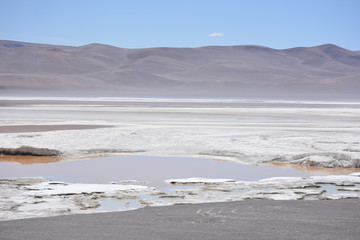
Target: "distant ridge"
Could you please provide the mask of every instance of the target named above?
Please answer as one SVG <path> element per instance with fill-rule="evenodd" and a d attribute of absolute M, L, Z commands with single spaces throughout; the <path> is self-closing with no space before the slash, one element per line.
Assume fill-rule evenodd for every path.
<path fill-rule="evenodd" d="M 195 48 L 157 48 L 127 49 L 101 44 L 91 44 L 77 47 L 30 43 L 0 40 L 0 95 L 53 95 L 74 95 L 121 96 L 200 97 L 260 98 L 337 99 L 360 99 L 360 51 L 350 51 L 332 44 L 328 44 L 312 47 L 301 47 L 279 50 L 266 47 L 253 45 L 231 46 L 211 46 Z"/>

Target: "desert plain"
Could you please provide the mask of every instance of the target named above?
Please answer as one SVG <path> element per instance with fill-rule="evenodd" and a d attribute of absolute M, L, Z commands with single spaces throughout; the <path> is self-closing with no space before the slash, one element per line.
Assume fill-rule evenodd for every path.
<path fill-rule="evenodd" d="M 310 239 L 357 239 L 358 234 L 360 185 L 360 144 L 359 51 L 351 51 L 332 44 L 284 49 L 274 49 L 257 45 L 213 46 L 190 48 L 163 48 L 126 49 L 102 44 L 90 44 L 76 47 L 1 40 L 0 48 L 0 239 L 95 239 L 193 239 Z"/>

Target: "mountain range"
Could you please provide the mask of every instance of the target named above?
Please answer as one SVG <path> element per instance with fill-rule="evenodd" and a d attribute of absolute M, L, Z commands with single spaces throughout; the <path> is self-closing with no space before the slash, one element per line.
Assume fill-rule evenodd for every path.
<path fill-rule="evenodd" d="M 312 47 L 299 47 L 279 50 L 261 46 L 250 45 L 230 46 L 212 46 L 193 48 L 156 48 L 128 49 L 100 44 L 91 44 L 77 47 L 30 43 L 0 40 L 0 95 L 35 95 L 40 96 L 53 95 L 76 96 L 80 95 L 99 96 L 108 96 L 189 97 L 270 98 L 327 99 L 360 99 L 360 51 L 351 51 L 332 44 L 328 44 Z"/>

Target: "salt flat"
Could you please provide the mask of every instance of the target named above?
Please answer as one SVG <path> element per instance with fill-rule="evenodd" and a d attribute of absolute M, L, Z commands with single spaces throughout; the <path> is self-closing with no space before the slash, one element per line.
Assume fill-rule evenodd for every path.
<path fill-rule="evenodd" d="M 296 163 L 329 167 L 355 167 L 360 159 L 360 103 L 346 103 L 266 101 L 179 99 L 154 99 L 138 98 L 134 99 L 120 98 L 27 98 L 3 98 L 0 102 L 0 126 L 49 125 L 59 125 L 73 125 L 110 126 L 105 128 L 91 129 L 62 130 L 32 133 L 1 133 L 0 146 L 13 148 L 25 145 L 57 149 L 63 152 L 66 157 L 84 157 L 105 154 L 115 154 L 141 152 L 145 155 L 158 156 L 175 156 L 198 157 L 235 161 L 247 164 L 255 164 L 265 161 L 296 162 Z"/>
<path fill-rule="evenodd" d="M 360 103 L 333 102 L 253 101 L 230 99 L 92 98 L 0 98 L 0 148 L 15 148 L 26 146 L 55 149 L 62 152 L 61 158 L 55 161 L 71 161 L 86 158 L 129 155 L 187 157 L 236 162 L 248 165 L 255 165 L 263 163 L 296 164 L 300 166 L 314 166 L 332 168 L 347 168 L 350 172 L 337 176 L 278 178 L 249 182 L 245 181 L 239 176 L 234 176 L 234 183 L 212 184 L 220 179 L 192 178 L 201 176 L 185 176 L 200 182 L 190 188 L 161 191 L 149 183 L 146 187 L 152 190 L 145 196 L 139 196 L 139 192 L 129 194 L 122 185 L 112 186 L 104 183 L 95 186 L 93 182 L 85 187 L 90 189 L 94 186 L 106 190 L 93 192 L 74 192 L 74 188 L 86 186 L 79 183 L 62 183 L 65 187 L 50 192 L 48 186 L 54 186 L 58 183 L 46 179 L 36 180 L 29 178 L 10 181 L 4 180 L 0 199 L 3 204 L 2 220 L 11 219 L 69 214 L 98 212 L 102 202 L 121 201 L 130 205 L 134 202 L 140 206 L 162 206 L 166 205 L 256 199 L 330 199 L 359 198 L 359 187 L 360 181 L 358 175 L 346 175 L 355 171 L 354 167 L 359 167 L 360 151 Z M 115 194 L 106 192 L 108 188 L 120 190 Z M 37 191 L 32 190 L 34 184 L 40 184 Z M 201 182 L 207 180 L 211 184 L 203 186 Z M 152 175 L 162 175 L 153 170 Z M 9 175 L 0 172 L 3 178 Z M 225 174 L 220 178 L 231 178 Z M 40 191 L 42 196 L 33 194 Z M 189 180 L 179 179 L 184 183 Z M 52 206 L 53 210 L 49 210 L 48 206 Z"/>

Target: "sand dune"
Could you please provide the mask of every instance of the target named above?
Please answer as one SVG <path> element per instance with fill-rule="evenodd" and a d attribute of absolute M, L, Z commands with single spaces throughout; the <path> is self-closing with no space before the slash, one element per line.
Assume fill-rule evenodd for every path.
<path fill-rule="evenodd" d="M 5 41 L 0 41 L 0 94 L 5 95 L 20 93 L 30 94 L 34 93 L 42 95 L 50 94 L 71 95 L 77 94 L 100 95 L 143 96 L 169 96 L 261 98 L 301 98 L 324 99 L 358 99 L 360 84 L 360 52 L 347 50 L 334 45 L 329 44 L 313 47 L 302 47 L 280 50 L 273 49 L 261 46 L 231 46 L 227 47 L 215 46 L 195 48 L 163 48 L 125 49 L 107 45 L 93 44 L 78 47 L 62 46 Z"/>

